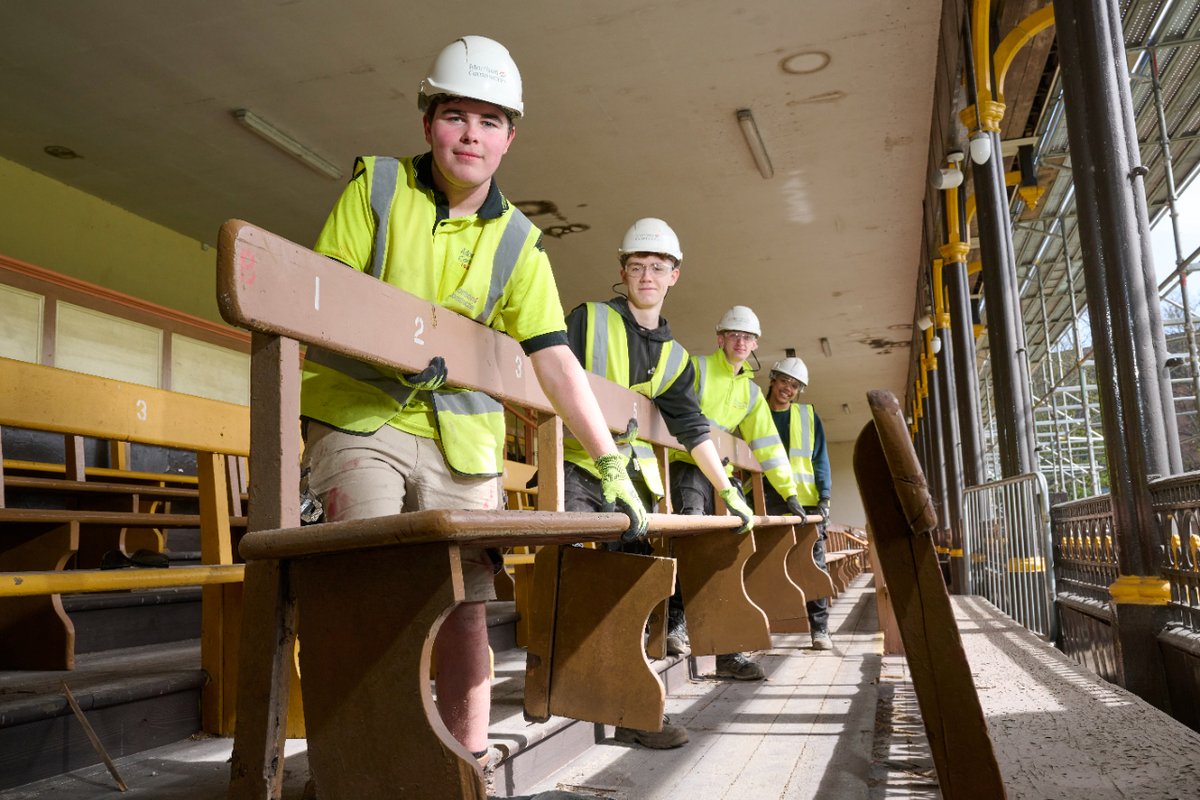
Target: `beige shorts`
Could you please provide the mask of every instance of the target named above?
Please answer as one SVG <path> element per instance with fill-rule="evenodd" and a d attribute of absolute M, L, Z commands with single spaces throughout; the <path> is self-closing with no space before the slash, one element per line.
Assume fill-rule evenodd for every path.
<path fill-rule="evenodd" d="M 372 435 L 349 434 L 309 420 L 303 461 L 309 472 L 309 488 L 321 498 L 328 522 L 370 518 L 411 511 L 442 509 L 493 510 L 501 507 L 501 478 L 468 478 L 453 473 L 447 465 L 437 441 L 407 433 L 386 425 Z M 495 599 L 493 562 L 483 548 L 465 546 L 461 551 L 466 601 L 480 601 Z"/>

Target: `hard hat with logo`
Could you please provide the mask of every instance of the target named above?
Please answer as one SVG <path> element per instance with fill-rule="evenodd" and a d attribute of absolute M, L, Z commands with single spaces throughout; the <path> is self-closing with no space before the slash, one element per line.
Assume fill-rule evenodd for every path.
<path fill-rule="evenodd" d="M 800 382 L 803 386 L 807 386 L 808 380 L 808 369 L 804 362 L 798 357 L 789 357 L 775 363 L 771 370 L 772 375 L 778 373 L 792 378 Z"/>
<path fill-rule="evenodd" d="M 478 100 L 498 105 L 510 112 L 514 118 L 523 115 L 522 85 L 521 77 L 516 65 L 505 47 L 492 39 L 480 36 L 465 36 L 444 47 L 430 67 L 427 75 L 420 85 L 418 93 L 418 107 L 425 112 L 431 98 L 437 95 L 447 95 Z"/>
<path fill-rule="evenodd" d="M 625 234 L 618 252 L 623 263 L 626 256 L 633 253 L 644 252 L 668 255 L 674 259 L 677 265 L 682 261 L 682 253 L 677 235 L 665 221 L 655 218 L 644 218 L 636 221 Z"/>
<path fill-rule="evenodd" d="M 761 336 L 761 329 L 758 318 L 750 308 L 742 305 L 734 305 L 721 318 L 716 328 L 717 333 L 728 331 L 739 331 Z"/>

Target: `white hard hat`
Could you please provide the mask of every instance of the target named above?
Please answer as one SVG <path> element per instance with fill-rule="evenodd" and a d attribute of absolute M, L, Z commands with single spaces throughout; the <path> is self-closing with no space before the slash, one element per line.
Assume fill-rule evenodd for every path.
<path fill-rule="evenodd" d="M 761 329 L 758 318 L 750 308 L 742 305 L 734 305 L 721 318 L 716 328 L 717 333 L 727 331 L 737 331 L 751 333 L 757 336 L 761 336 Z"/>
<path fill-rule="evenodd" d="M 802 385 L 807 386 L 808 380 L 808 369 L 804 362 L 798 357 L 789 357 L 775 363 L 770 371 L 773 373 L 779 373 L 793 378 L 801 383 Z"/>
<path fill-rule="evenodd" d="M 678 238 L 675 233 L 665 221 L 655 218 L 643 218 L 636 221 L 625 234 L 618 252 L 621 257 L 638 252 L 644 252 L 668 255 L 674 258 L 677 264 L 682 261 L 682 253 Z"/>
<path fill-rule="evenodd" d="M 418 106 L 422 111 L 426 110 L 432 97 L 441 94 L 478 100 L 501 106 L 515 117 L 523 115 L 522 85 L 521 77 L 516 65 L 505 47 L 492 39 L 480 36 L 465 36 L 444 47 L 430 67 L 426 78 L 421 82 L 418 93 Z"/>

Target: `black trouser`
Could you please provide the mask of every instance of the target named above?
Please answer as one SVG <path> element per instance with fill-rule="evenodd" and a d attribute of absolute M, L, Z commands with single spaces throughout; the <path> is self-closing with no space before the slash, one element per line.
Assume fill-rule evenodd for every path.
<path fill-rule="evenodd" d="M 564 511 L 601 512 L 605 510 L 601 481 L 586 470 L 570 462 L 564 462 Z M 611 551 L 640 555 L 653 555 L 653 549 L 646 540 L 625 543 L 618 541 L 604 543 L 605 548 Z M 675 588 L 668 605 L 668 629 L 683 621 L 683 603 L 677 579 Z M 653 500 L 644 483 L 636 473 L 630 470 L 631 478 L 646 511 L 654 510 Z"/>
<path fill-rule="evenodd" d="M 806 601 L 806 609 L 812 632 L 825 632 L 828 628 L 828 597 Z M 769 484 L 765 489 L 766 507 L 767 515 L 785 515 L 789 513 L 786 502 Z M 828 573 L 826 557 L 826 527 L 822 522 L 819 526 L 819 536 L 813 546 L 813 554 L 816 565 Z M 805 512 L 810 515 L 821 514 L 818 506 L 804 506 Z"/>

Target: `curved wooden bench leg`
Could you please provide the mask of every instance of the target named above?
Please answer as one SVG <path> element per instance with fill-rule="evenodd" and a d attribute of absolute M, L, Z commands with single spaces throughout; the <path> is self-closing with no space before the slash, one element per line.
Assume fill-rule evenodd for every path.
<path fill-rule="evenodd" d="M 813 559 L 813 547 L 819 535 L 819 527 L 815 524 L 808 524 L 798 528 L 796 533 L 797 545 L 789 554 L 787 562 L 788 571 L 794 581 L 802 590 L 808 600 L 835 596 L 836 590 L 830 574 L 818 567 Z"/>
<path fill-rule="evenodd" d="M 644 630 L 650 612 L 672 593 L 675 577 L 674 560 L 589 549 L 561 547 L 560 575 L 558 591 L 549 700 L 550 713 L 578 719 L 646 730 L 660 730 L 665 696 L 663 684 L 650 667 L 643 645 Z"/>
<path fill-rule="evenodd" d="M 744 566 L 755 552 L 754 537 L 734 534 L 726 530 L 675 539 L 674 547 L 679 566 L 680 583 L 693 656 L 714 655 L 771 648 L 771 642 L 767 614 L 748 597 L 743 579 Z"/>
<path fill-rule="evenodd" d="M 804 593 L 791 578 L 787 571 L 787 555 L 795 547 L 795 529 L 791 526 L 778 526 L 767 528 L 756 527 L 753 533 L 757 550 L 745 566 L 744 579 L 747 594 L 766 613 L 771 633 L 790 633 L 805 632 L 809 630 Z"/>
<path fill-rule="evenodd" d="M 68 670 L 74 668 L 75 630 L 62 605 L 60 594 L 39 596 L 0 598 L 0 668 L 12 670 Z M 79 542 L 78 523 L 71 522 L 52 526 L 15 524 L 5 530 L 0 545 L 0 570 L 16 572 L 60 570 L 77 550 Z"/>
<path fill-rule="evenodd" d="M 484 800 L 486 795 L 481 774 L 472 756 L 452 738 L 438 714 L 428 677 L 436 628 L 463 595 L 458 547 L 442 543 L 371 550 L 342 552 L 291 561 L 298 611 L 303 701 L 308 737 L 308 756 L 321 800 L 398 797 L 418 797 L 430 800 Z"/>

